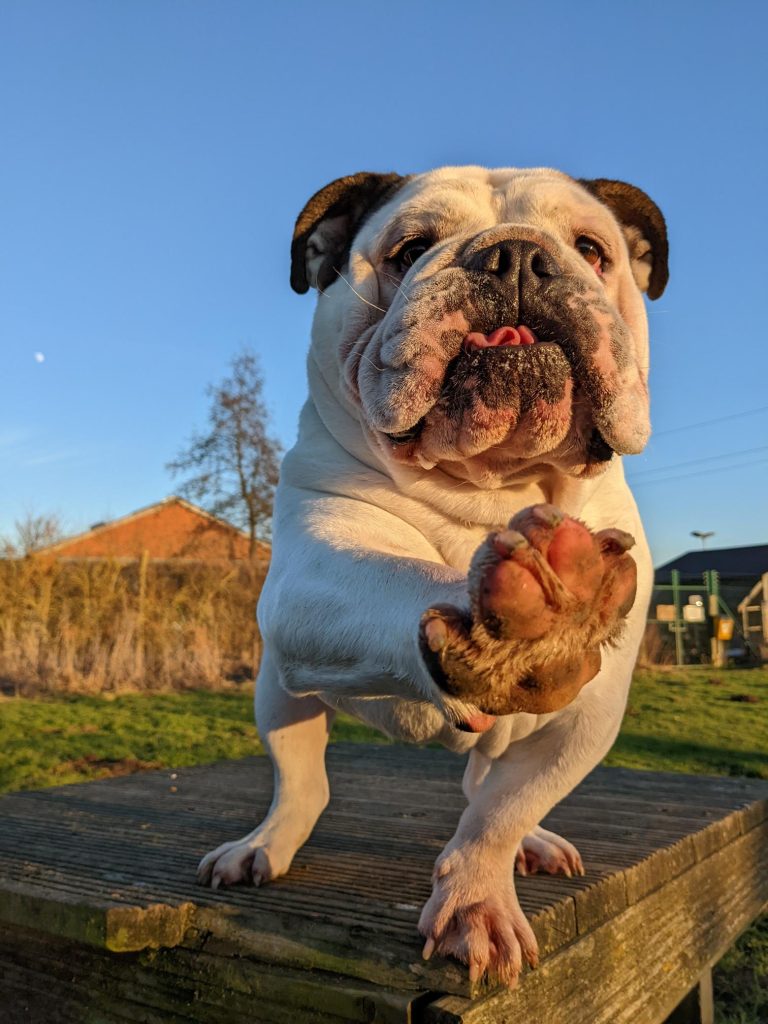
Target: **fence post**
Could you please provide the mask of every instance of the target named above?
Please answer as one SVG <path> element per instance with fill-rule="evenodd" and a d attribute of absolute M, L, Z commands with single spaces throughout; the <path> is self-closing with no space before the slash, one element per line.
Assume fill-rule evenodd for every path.
<path fill-rule="evenodd" d="M 705 570 L 704 576 L 708 594 L 708 611 L 710 632 L 711 660 L 713 667 L 723 667 L 725 663 L 725 643 L 718 638 L 718 623 L 720 615 L 719 574 L 717 570 Z"/>
<path fill-rule="evenodd" d="M 141 554 L 138 571 L 137 629 L 136 644 L 136 677 L 143 685 L 146 667 L 145 651 L 146 647 L 145 624 L 145 609 L 147 585 L 147 574 L 149 559 L 149 551 L 145 548 Z"/>
<path fill-rule="evenodd" d="M 674 624 L 676 659 L 676 665 L 680 666 L 684 665 L 684 653 L 682 632 L 683 626 L 680 599 L 680 575 L 678 570 L 671 570 L 671 581 L 675 620 Z"/>

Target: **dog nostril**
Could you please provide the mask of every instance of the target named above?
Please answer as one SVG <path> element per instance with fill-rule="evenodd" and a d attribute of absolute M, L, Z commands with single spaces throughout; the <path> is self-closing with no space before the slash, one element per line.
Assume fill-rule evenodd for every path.
<path fill-rule="evenodd" d="M 504 273 L 501 267 L 501 255 L 499 247 L 495 247 L 487 253 L 484 262 L 483 268 L 487 273 L 496 274 Z"/>
<path fill-rule="evenodd" d="M 513 258 L 511 248 L 507 245 L 501 245 L 497 247 L 495 261 L 496 265 L 492 272 L 499 276 L 503 276 L 509 273 L 512 268 Z"/>
<path fill-rule="evenodd" d="M 530 266 L 534 275 L 540 278 L 546 278 L 554 276 L 556 272 L 552 263 L 546 256 L 539 251 L 533 253 Z"/>

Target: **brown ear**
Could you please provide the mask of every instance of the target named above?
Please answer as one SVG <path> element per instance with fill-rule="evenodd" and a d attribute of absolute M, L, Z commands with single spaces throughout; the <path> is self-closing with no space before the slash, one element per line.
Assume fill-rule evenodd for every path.
<path fill-rule="evenodd" d="M 609 207 L 623 228 L 629 249 L 633 274 L 638 285 L 652 300 L 661 297 L 668 280 L 668 244 L 665 220 L 660 210 L 647 194 L 640 189 L 624 182 L 607 179 L 580 180 L 580 184 Z"/>
<path fill-rule="evenodd" d="M 394 193 L 407 179 L 395 173 L 362 172 L 335 180 L 313 195 L 297 219 L 291 249 L 291 286 L 297 292 L 303 294 L 312 286 L 322 289 L 331 284 L 346 263 L 354 236 L 368 215 Z"/>

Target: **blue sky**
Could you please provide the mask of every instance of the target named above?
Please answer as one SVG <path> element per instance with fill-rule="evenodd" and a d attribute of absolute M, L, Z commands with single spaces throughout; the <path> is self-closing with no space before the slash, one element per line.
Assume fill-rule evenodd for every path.
<path fill-rule="evenodd" d="M 690 530 L 715 530 L 714 546 L 768 542 L 768 350 L 763 305 L 766 288 L 766 5 L 755 3 L 516 3 L 512 2 L 262 3 L 248 0 L 3 0 L 0 13 L 0 344 L 4 372 L 0 416 L 0 534 L 28 510 L 59 513 L 72 531 L 152 502 L 175 490 L 164 466 L 206 416 L 205 385 L 223 375 L 231 355 L 247 344 L 260 355 L 275 431 L 289 447 L 306 390 L 303 368 L 313 301 L 290 292 L 288 254 L 293 222 L 308 195 L 333 178 L 362 169 L 411 172 L 447 163 L 556 166 L 575 175 L 623 178 L 647 190 L 667 216 L 671 243 L 671 281 L 666 295 L 650 305 L 654 438 L 644 454 L 627 461 L 657 563 L 695 545 Z"/>

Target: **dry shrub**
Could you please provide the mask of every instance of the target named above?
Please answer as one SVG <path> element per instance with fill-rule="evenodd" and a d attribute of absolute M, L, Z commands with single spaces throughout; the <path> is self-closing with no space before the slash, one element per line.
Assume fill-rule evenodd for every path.
<path fill-rule="evenodd" d="M 651 667 L 674 663 L 675 657 L 674 640 L 670 640 L 670 634 L 657 623 L 647 621 L 636 664 L 641 667 Z"/>
<path fill-rule="evenodd" d="M 93 693 L 142 689 L 153 690 L 219 686 L 254 678 L 259 646 L 254 610 L 266 567 L 241 562 L 229 563 L 78 561 L 63 561 L 32 555 L 22 559 L 0 559 L 0 684 L 6 693 L 68 692 Z"/>

